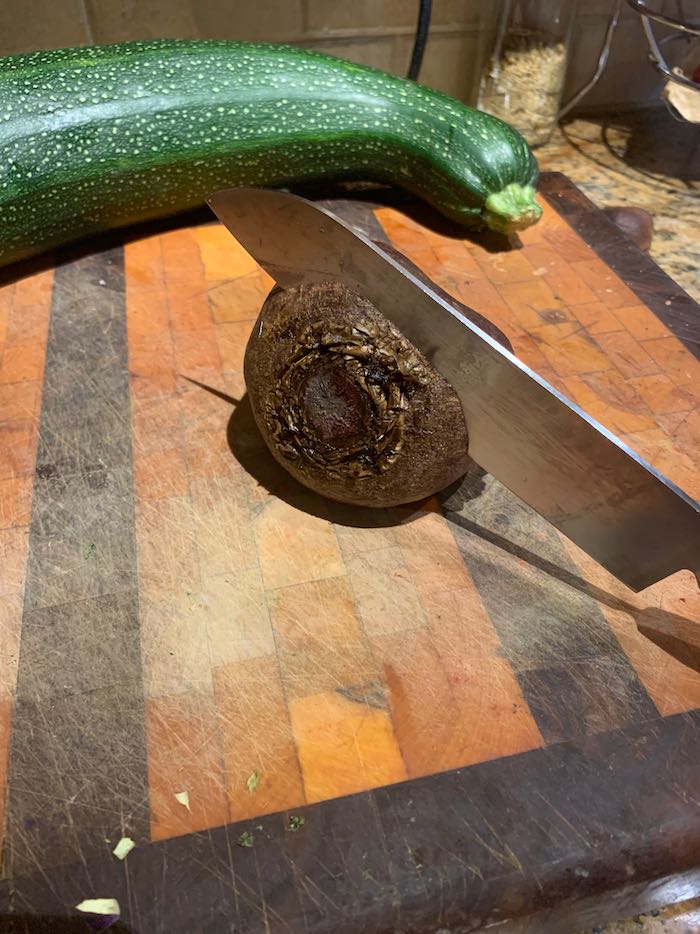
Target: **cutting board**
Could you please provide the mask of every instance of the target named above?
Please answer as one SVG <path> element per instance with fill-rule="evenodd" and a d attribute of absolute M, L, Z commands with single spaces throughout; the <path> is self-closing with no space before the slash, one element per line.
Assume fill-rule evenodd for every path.
<path fill-rule="evenodd" d="M 118 897 L 124 932 L 471 930 L 509 920 L 513 929 L 571 932 L 612 915 L 700 892 L 700 599 L 691 572 L 682 572 L 635 596 L 476 466 L 454 487 L 427 501 L 391 510 L 351 509 L 310 494 L 275 465 L 254 428 L 242 373 L 244 348 L 271 282 L 221 225 L 202 223 L 148 232 L 8 280 L 0 290 L 0 820 L 5 836 L 0 912 L 34 918 L 69 918 L 83 897 Z M 368 234 L 392 242 L 441 286 L 503 329 L 523 360 L 696 498 L 699 494 L 700 308 L 559 174 L 541 179 L 542 222 L 510 241 L 457 235 L 408 199 L 390 204 L 354 197 L 325 203 Z M 110 852 L 123 835 L 138 844 L 123 864 Z"/>

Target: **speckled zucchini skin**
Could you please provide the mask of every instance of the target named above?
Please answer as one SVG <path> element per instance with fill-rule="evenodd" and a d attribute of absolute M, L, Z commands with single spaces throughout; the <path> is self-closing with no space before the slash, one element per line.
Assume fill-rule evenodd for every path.
<path fill-rule="evenodd" d="M 426 199 L 451 218 L 508 230 L 528 225 L 540 217 L 533 193 L 538 164 L 520 134 L 502 122 L 421 85 L 333 57 L 291 47 L 223 41 L 158 40 L 40 52 L 0 58 L 0 266 L 99 231 L 172 214 L 201 205 L 212 190 L 239 185 L 276 186 L 315 179 L 374 180 L 400 185 Z"/>

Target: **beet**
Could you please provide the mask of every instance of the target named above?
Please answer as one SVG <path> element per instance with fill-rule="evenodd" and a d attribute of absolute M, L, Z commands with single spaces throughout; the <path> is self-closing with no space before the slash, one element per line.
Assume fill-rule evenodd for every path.
<path fill-rule="evenodd" d="M 273 290 L 264 304 L 245 353 L 245 376 L 253 414 L 262 436 L 275 458 L 300 482 L 326 497 L 355 505 L 382 507 L 417 501 L 438 492 L 463 475 L 468 467 L 468 435 L 461 404 L 454 390 L 427 360 L 370 302 L 339 282 Z"/>

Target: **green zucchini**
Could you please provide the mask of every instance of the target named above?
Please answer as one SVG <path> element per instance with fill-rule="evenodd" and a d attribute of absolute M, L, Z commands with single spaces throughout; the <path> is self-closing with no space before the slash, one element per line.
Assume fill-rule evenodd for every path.
<path fill-rule="evenodd" d="M 509 232 L 536 222 L 541 212 L 533 197 L 538 164 L 523 138 L 507 124 L 422 85 L 331 56 L 288 46 L 212 40 L 155 40 L 29 53 L 0 59 L 0 266 L 101 231 L 198 207 L 212 190 L 238 185 L 279 186 L 314 180 L 369 180 L 398 185 L 422 197 L 453 219 Z"/>

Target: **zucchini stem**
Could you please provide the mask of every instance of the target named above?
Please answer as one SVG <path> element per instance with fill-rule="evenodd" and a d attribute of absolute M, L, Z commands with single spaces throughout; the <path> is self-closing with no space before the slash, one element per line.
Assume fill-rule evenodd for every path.
<path fill-rule="evenodd" d="M 527 228 L 538 221 L 542 214 L 542 209 L 536 201 L 534 188 L 529 185 L 523 185 L 514 182 L 509 184 L 500 191 L 492 194 L 486 199 L 483 217 L 486 224 L 491 230 L 506 234 Z"/>

